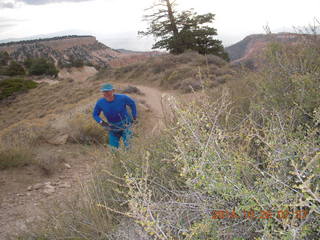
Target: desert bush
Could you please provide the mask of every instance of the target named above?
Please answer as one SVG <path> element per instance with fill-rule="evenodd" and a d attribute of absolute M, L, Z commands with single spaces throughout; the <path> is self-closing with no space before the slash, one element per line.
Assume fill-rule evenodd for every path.
<path fill-rule="evenodd" d="M 8 52 L 4 51 L 0 51 L 0 66 L 7 66 L 8 63 L 10 59 L 10 54 L 9 56 Z"/>
<path fill-rule="evenodd" d="M 4 169 L 14 167 L 20 167 L 26 165 L 35 164 L 35 147 L 39 141 L 40 136 L 36 129 L 33 128 L 28 125 L 19 125 L 21 124 L 13 126 L 15 127 L 8 128 L 2 131 L 0 141 L 1 145 L 0 150 L 0 168 Z"/>
<path fill-rule="evenodd" d="M 107 132 L 94 121 L 90 113 L 77 113 L 68 123 L 68 131 L 73 142 L 85 144 L 102 143 L 100 144 L 108 143 L 107 136 Z"/>
<path fill-rule="evenodd" d="M 1 147 L 0 150 L 0 170 L 6 169 L 9 168 L 13 168 L 20 167 L 34 163 L 34 153 L 32 149 L 31 149 L 27 146 L 14 146 L 7 148 Z"/>
<path fill-rule="evenodd" d="M 4 75 L 13 76 L 21 75 L 25 75 L 25 70 L 22 65 L 21 65 L 15 61 L 11 61 L 7 67 L 4 73 Z"/>
<path fill-rule="evenodd" d="M 269 58 L 270 63 L 277 62 L 272 68 L 265 68 L 262 72 L 250 74 L 247 78 L 252 81 L 245 96 L 246 107 L 238 109 L 241 104 L 235 104 L 232 100 L 237 99 L 236 92 L 214 91 L 215 96 L 205 95 L 183 104 L 172 99 L 171 103 L 175 116 L 171 130 L 172 136 L 171 146 L 173 151 L 170 158 L 174 168 L 179 172 L 178 176 L 185 180 L 187 188 L 177 192 L 160 184 L 153 184 L 153 174 L 149 173 L 151 167 L 147 166 L 141 167 L 141 172 L 129 174 L 126 180 L 129 191 L 128 197 L 130 202 L 128 214 L 136 219 L 150 235 L 157 239 L 222 239 L 229 238 L 252 239 L 319 239 L 319 176 L 319 100 L 315 93 L 319 91 L 318 77 L 319 70 L 315 64 L 312 68 L 302 67 L 297 73 L 296 62 L 286 58 L 286 69 L 295 69 L 295 71 L 277 71 L 275 65 L 283 67 L 281 52 L 277 52 L 277 59 Z M 161 198 L 155 194 L 161 189 L 165 189 Z M 240 113 L 240 119 L 235 122 L 234 113 Z M 152 159 L 152 153 L 146 153 L 145 159 Z M 228 86 L 239 86 L 245 80 Z M 299 57 L 292 53 L 284 53 L 292 57 Z M 302 51 L 310 54 L 313 51 Z M 304 58 L 311 57 L 307 54 Z M 311 58 L 315 58 L 313 52 Z"/>
<path fill-rule="evenodd" d="M 13 95 L 13 94 L 25 91 L 31 89 L 36 88 L 38 84 L 35 82 L 31 80 L 26 80 L 22 78 L 8 78 L 10 79 L 5 79 L 0 82 L 0 100 L 1 100 L 8 97 Z"/>
<path fill-rule="evenodd" d="M 34 164 L 40 168 L 44 175 L 51 175 L 54 173 L 58 172 L 59 169 L 61 169 L 61 166 L 64 161 L 64 157 L 63 156 L 58 154 L 54 154 L 51 152 L 45 152 L 47 153 L 38 154 L 37 156 L 34 160 Z"/>
<path fill-rule="evenodd" d="M 320 51 L 313 51 L 315 42 L 311 44 L 309 42 L 296 46 L 287 46 L 280 44 L 271 44 L 266 54 L 266 65 L 261 74 L 260 80 L 256 82 L 257 88 L 262 103 L 265 108 L 270 109 L 275 108 L 279 111 L 286 111 L 289 109 L 297 109 L 293 117 L 295 120 L 296 124 L 312 122 L 314 109 L 318 107 L 320 100 L 320 95 L 318 94 L 320 90 L 319 77 L 320 65 L 318 60 L 320 59 Z M 315 41 L 319 44 L 319 40 L 316 37 Z"/>
<path fill-rule="evenodd" d="M 28 59 L 25 63 L 26 67 L 27 65 L 28 73 L 31 75 L 42 75 L 57 76 L 59 71 L 58 71 L 53 63 L 46 59 L 42 58 L 38 58 L 34 59 Z"/>

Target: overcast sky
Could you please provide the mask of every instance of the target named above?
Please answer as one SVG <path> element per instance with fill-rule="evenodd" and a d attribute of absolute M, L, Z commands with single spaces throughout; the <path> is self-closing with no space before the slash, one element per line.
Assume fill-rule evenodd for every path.
<path fill-rule="evenodd" d="M 134 50 L 150 50 L 153 40 L 137 37 L 137 32 L 146 28 L 147 24 L 141 20 L 144 12 L 155 0 L 0 0 L 0 40 L 51 34 L 55 35 L 74 34 L 87 34 L 96 36 L 98 40 L 113 48 L 124 48 Z M 216 18 L 213 25 L 218 31 L 218 38 L 222 40 L 225 46 L 232 44 L 242 39 L 249 34 L 264 33 L 263 27 L 268 25 L 272 32 L 289 31 L 294 31 L 293 27 L 300 27 L 313 24 L 315 18 L 320 19 L 320 0 L 214 0 L 177 0 L 180 9 L 194 8 L 200 14 L 211 12 L 215 14 Z"/>

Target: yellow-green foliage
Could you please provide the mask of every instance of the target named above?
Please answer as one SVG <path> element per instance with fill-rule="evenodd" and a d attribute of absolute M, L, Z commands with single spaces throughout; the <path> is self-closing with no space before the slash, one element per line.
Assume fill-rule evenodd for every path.
<path fill-rule="evenodd" d="M 250 239 L 315 239 L 319 234 L 320 197 L 319 192 L 320 175 L 319 120 L 320 87 L 318 78 L 319 74 L 319 63 L 310 59 L 317 59 L 314 52 L 309 50 L 310 45 L 304 45 L 299 50 L 288 48 L 283 51 L 278 50 L 268 57 L 267 67 L 260 72 L 247 75 L 238 84 L 245 83 L 246 93 L 237 94 L 236 89 L 212 91 L 184 104 L 171 98 L 170 103 L 175 115 L 170 129 L 172 138 L 169 145 L 174 149 L 169 159 L 159 157 L 159 162 L 168 160 L 179 173 L 189 189 L 181 191 L 153 182 L 152 168 L 148 164 L 153 155 L 153 149 L 145 151 L 145 163 L 137 173 L 127 172 L 126 180 L 129 190 L 129 215 L 135 218 L 148 233 L 158 239 L 223 239 L 227 238 Z M 211 219 L 212 210 L 234 211 L 239 217 L 233 220 L 228 215 L 222 219 Z M 254 211 L 255 218 L 245 219 L 244 212 Z M 273 214 L 267 219 L 263 219 L 266 210 Z M 281 213 L 287 211 L 291 213 L 285 218 L 281 218 Z M 160 190 L 164 191 L 161 197 L 154 194 Z M 236 86 L 235 82 L 228 86 Z M 297 65 L 300 60 L 303 64 Z"/>
<path fill-rule="evenodd" d="M 0 83 L 0 100 L 4 99 L 17 93 L 26 91 L 33 88 L 36 88 L 38 84 L 35 82 L 31 80 L 26 80 L 22 78 L 11 78 L 3 80 Z"/>

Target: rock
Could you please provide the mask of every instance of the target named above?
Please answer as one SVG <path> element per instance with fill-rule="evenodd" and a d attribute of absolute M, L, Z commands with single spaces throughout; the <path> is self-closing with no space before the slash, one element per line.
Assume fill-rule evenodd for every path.
<path fill-rule="evenodd" d="M 71 166 L 69 164 L 65 163 L 64 166 L 69 169 L 71 169 Z"/>
<path fill-rule="evenodd" d="M 32 191 L 33 190 L 32 186 L 29 186 L 27 189 L 27 191 Z"/>
<path fill-rule="evenodd" d="M 48 143 L 55 145 L 62 145 L 66 144 L 67 140 L 69 136 L 68 134 L 62 134 L 64 135 L 59 135 L 52 138 L 48 140 Z"/>
<path fill-rule="evenodd" d="M 152 110 L 147 106 L 144 104 L 139 104 L 139 108 L 140 107 L 146 111 L 147 112 L 148 112 Z"/>
<path fill-rule="evenodd" d="M 49 195 L 53 194 L 55 191 L 55 187 L 50 185 L 46 185 L 45 189 L 43 191 L 44 194 Z"/>
<path fill-rule="evenodd" d="M 51 185 L 51 182 L 45 182 L 44 185 L 49 186 L 47 185 Z"/>
<path fill-rule="evenodd" d="M 145 95 L 136 87 L 132 86 L 128 86 L 128 87 L 120 92 L 125 93 L 130 93 L 128 94 L 132 93 L 140 95 Z"/>
<path fill-rule="evenodd" d="M 57 186 L 61 183 L 58 181 L 57 182 L 50 184 L 53 186 Z"/>
<path fill-rule="evenodd" d="M 36 190 L 40 190 L 38 189 L 42 188 L 43 184 L 39 183 L 37 185 L 36 183 L 33 187 L 32 185 L 32 189 Z"/>

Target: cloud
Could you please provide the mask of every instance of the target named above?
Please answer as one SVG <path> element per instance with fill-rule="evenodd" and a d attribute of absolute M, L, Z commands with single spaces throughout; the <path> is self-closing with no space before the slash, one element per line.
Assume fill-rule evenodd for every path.
<path fill-rule="evenodd" d="M 0 33 L 4 32 L 8 29 L 14 26 L 16 26 L 20 22 L 23 20 L 17 20 L 6 18 L 0 17 Z"/>
<path fill-rule="evenodd" d="M 70 2 L 75 2 L 73 3 L 89 1 L 94 1 L 92 0 L 4 0 L 5 1 L 0 3 L 0 9 L 3 8 L 14 8 L 18 6 L 20 2 L 21 3 L 22 3 L 30 5 L 41 5 L 53 3 Z M 3 1 L 3 0 L 0 0 L 1 1 Z"/>
<path fill-rule="evenodd" d="M 14 3 L 9 2 L 7 3 L 0 3 L 0 8 L 14 8 Z"/>
<path fill-rule="evenodd" d="M 16 1 L 27 3 L 25 4 L 34 5 L 41 5 L 51 3 L 68 2 L 78 2 L 91 1 L 93 0 L 18 0 Z"/>

